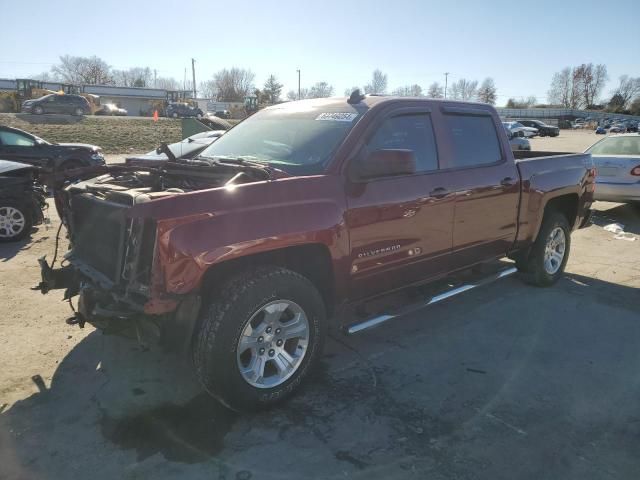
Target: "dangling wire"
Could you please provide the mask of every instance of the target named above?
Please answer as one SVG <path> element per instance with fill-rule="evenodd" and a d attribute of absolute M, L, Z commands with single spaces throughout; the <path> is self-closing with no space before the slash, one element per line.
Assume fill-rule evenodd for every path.
<path fill-rule="evenodd" d="M 63 223 L 61 222 L 56 234 L 55 245 L 54 256 L 50 267 L 53 269 L 54 266 L 57 258 L 58 252 L 59 242 L 59 238 Z"/>

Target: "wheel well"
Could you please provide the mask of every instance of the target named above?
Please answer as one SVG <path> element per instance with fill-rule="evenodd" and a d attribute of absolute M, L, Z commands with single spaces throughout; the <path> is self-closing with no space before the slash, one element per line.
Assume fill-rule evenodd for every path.
<path fill-rule="evenodd" d="M 578 205 L 579 199 L 577 194 L 566 194 L 549 200 L 545 207 L 545 212 L 553 210 L 564 214 L 571 228 L 574 227 L 577 215 Z"/>
<path fill-rule="evenodd" d="M 328 248 L 322 244 L 307 244 L 279 249 L 226 261 L 215 265 L 208 269 L 203 279 L 202 286 L 202 294 L 213 291 L 218 287 L 228 278 L 239 271 L 251 269 L 263 265 L 275 265 L 285 267 L 302 275 L 307 278 L 317 287 L 323 298 L 329 316 L 333 311 L 334 303 L 334 278 L 331 258 Z"/>

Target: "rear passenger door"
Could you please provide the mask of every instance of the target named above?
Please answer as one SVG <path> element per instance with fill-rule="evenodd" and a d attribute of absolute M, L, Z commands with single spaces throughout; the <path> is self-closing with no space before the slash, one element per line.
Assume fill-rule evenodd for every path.
<path fill-rule="evenodd" d="M 508 142 L 501 142 L 497 128 L 500 120 L 489 109 L 475 108 L 443 107 L 442 124 L 448 146 L 446 160 L 448 173 L 447 180 L 449 187 L 455 194 L 453 233 L 452 268 L 461 268 L 483 261 L 502 256 L 509 250 L 516 237 L 520 186 L 519 174 L 511 153 L 503 148 Z"/>
<path fill-rule="evenodd" d="M 383 149 L 407 149 L 414 152 L 416 160 L 416 174 L 375 179 L 362 183 L 348 183 L 346 191 L 347 205 L 346 222 L 350 238 L 351 299 L 357 299 L 396 289 L 444 273 L 448 268 L 448 257 L 451 249 L 454 197 L 441 191 L 447 177 L 439 169 L 439 160 L 434 131 L 435 122 L 428 109 L 397 109 L 381 119 L 365 136 L 365 145 L 357 157 L 366 159 L 368 153 Z"/>

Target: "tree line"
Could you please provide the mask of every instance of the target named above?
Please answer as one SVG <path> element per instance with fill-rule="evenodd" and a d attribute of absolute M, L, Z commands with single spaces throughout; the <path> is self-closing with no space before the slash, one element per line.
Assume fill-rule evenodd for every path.
<path fill-rule="evenodd" d="M 617 86 L 611 91 L 608 97 L 603 97 L 604 88 L 609 78 L 606 65 L 602 64 L 595 65 L 590 63 L 572 67 L 566 67 L 553 75 L 547 97 L 549 104 L 567 108 L 604 110 L 610 112 L 640 114 L 640 77 L 631 77 L 625 74 L 619 77 Z"/>

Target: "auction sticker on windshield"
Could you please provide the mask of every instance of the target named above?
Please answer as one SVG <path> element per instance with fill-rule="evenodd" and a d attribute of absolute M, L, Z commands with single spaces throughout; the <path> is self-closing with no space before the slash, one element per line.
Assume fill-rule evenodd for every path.
<path fill-rule="evenodd" d="M 358 115 L 357 113 L 337 112 L 329 112 L 325 113 L 322 113 L 317 116 L 315 120 L 336 121 L 348 122 L 352 122 Z"/>

